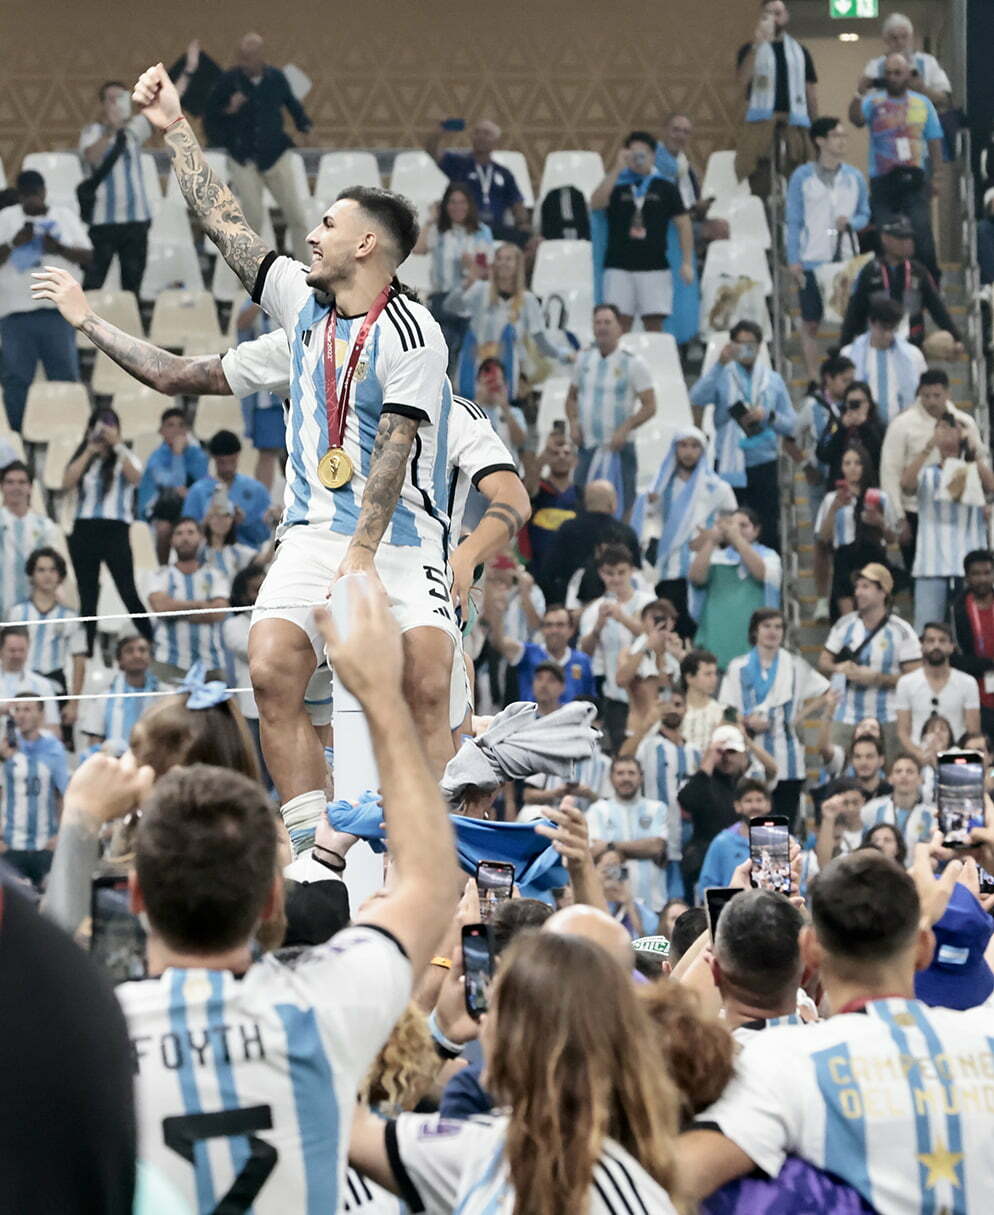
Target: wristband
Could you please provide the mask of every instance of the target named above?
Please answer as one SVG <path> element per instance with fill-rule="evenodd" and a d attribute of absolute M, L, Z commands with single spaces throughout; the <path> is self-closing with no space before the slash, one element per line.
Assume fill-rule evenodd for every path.
<path fill-rule="evenodd" d="M 430 965 L 438 967 L 447 970 L 451 970 L 452 966 L 452 960 L 439 954 L 431 959 Z"/>
<path fill-rule="evenodd" d="M 435 1043 L 437 1053 L 443 1058 L 448 1059 L 459 1058 L 463 1053 L 465 1048 L 463 1044 L 455 1043 L 445 1035 L 438 1025 L 435 1009 L 427 1017 L 427 1027 Z"/>
<path fill-rule="evenodd" d="M 173 120 L 163 128 L 163 135 L 167 133 L 176 125 L 185 119 L 185 115 L 181 114 L 180 116 Z"/>

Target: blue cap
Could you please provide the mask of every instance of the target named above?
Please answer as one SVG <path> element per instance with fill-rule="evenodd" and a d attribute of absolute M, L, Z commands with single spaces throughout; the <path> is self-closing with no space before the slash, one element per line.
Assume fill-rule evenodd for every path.
<path fill-rule="evenodd" d="M 991 918 L 962 883 L 956 883 L 945 913 L 933 928 L 937 946 L 930 966 L 915 976 L 915 995 L 927 1005 L 964 1010 L 983 1004 L 994 991 L 994 974 L 986 962 L 984 954 L 994 929 Z"/>

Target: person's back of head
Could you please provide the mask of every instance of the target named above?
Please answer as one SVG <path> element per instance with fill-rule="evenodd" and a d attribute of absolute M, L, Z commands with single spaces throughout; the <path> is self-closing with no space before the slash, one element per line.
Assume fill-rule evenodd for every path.
<path fill-rule="evenodd" d="M 525 898 L 503 900 L 499 903 L 492 917 L 491 928 L 495 954 L 499 956 L 521 933 L 541 929 L 554 913 L 552 908 L 537 899 Z"/>
<path fill-rule="evenodd" d="M 136 723 L 132 733 L 131 746 L 138 762 L 152 766 L 158 777 L 178 765 L 205 764 L 238 772 L 258 783 L 260 775 L 256 751 L 243 716 L 234 697 L 201 709 L 189 709 L 189 694 L 179 694 L 174 697 L 165 697 Z"/>
<path fill-rule="evenodd" d="M 704 908 L 694 907 L 682 913 L 675 922 L 670 939 L 670 949 L 668 958 L 671 968 L 675 966 L 694 943 L 707 928 L 707 917 Z"/>
<path fill-rule="evenodd" d="M 589 481 L 585 488 L 583 500 L 585 510 L 589 513 L 601 513 L 613 515 L 617 502 L 615 489 L 610 482 L 602 480 Z"/>
<path fill-rule="evenodd" d="M 683 983 L 663 980 L 638 989 L 637 996 L 657 1031 L 657 1047 L 682 1098 L 682 1114 L 686 1120 L 706 1108 L 720 1097 L 733 1073 L 734 1043 L 727 1029 L 718 1019 L 704 1013 L 698 993 Z"/>
<path fill-rule="evenodd" d="M 192 955 L 206 955 L 233 950 L 247 944 L 272 895 L 276 869 L 277 841 L 274 815 L 260 785 L 231 770 L 200 765 L 174 769 L 157 781 L 143 807 L 135 841 L 135 869 L 140 902 L 148 917 L 151 933 L 173 950 Z"/>
<path fill-rule="evenodd" d="M 543 932 L 563 937 L 584 938 L 594 943 L 611 955 L 627 972 L 633 967 L 633 956 L 629 934 L 622 924 L 602 910 L 583 904 L 574 904 L 561 909 L 548 918 L 542 927 Z"/>
<path fill-rule="evenodd" d="M 793 1009 L 802 972 L 799 938 L 803 922 L 799 912 L 784 896 L 770 891 L 755 889 L 740 893 L 726 905 L 719 920 L 714 945 L 714 955 L 717 966 L 716 981 L 725 1000 L 731 998 L 773 1017 Z"/>
<path fill-rule="evenodd" d="M 604 949 L 590 941 L 544 932 L 523 935 L 509 948 L 492 990 L 485 1084 L 498 1100 L 511 1108 L 504 1155 L 521 1210 L 565 1215 L 585 1209 L 604 1135 L 613 1138 L 671 1194 L 677 1182 L 674 1147 L 680 1097 L 666 1069 L 649 1065 L 658 1052 L 657 1035 L 628 975 Z"/>
<path fill-rule="evenodd" d="M 810 904 L 814 935 L 823 957 L 821 966 L 839 976 L 858 980 L 877 976 L 883 968 L 893 964 L 900 965 L 912 957 L 919 935 L 920 904 L 913 880 L 905 869 L 875 850 L 860 850 L 835 859 L 813 879 L 810 890 Z"/>

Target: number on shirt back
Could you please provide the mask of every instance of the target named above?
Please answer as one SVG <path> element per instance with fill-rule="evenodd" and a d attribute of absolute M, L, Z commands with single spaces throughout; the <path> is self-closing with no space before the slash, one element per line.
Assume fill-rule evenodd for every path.
<path fill-rule="evenodd" d="M 256 1136 L 253 1132 L 272 1129 L 271 1106 L 261 1105 L 248 1108 L 170 1117 L 163 1120 L 163 1136 L 165 1144 L 197 1168 L 194 1149 L 197 1142 L 220 1137 L 244 1136 L 247 1140 L 250 1155 L 230 1188 L 213 1209 L 212 1215 L 241 1215 L 250 1209 L 277 1163 L 279 1153 L 273 1145 Z"/>

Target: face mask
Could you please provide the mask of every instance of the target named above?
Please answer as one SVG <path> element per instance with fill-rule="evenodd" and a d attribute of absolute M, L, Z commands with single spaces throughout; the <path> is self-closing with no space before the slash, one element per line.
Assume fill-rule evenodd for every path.
<path fill-rule="evenodd" d="M 744 342 L 739 344 L 739 352 L 740 358 L 744 360 L 755 359 L 758 353 L 758 348 L 755 342 Z"/>

